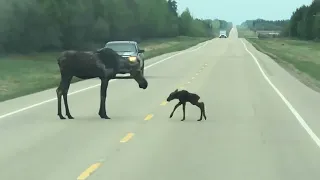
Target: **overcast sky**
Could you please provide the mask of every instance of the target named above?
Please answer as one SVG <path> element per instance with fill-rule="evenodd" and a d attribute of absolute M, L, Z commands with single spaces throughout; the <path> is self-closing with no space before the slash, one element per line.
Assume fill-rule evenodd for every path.
<path fill-rule="evenodd" d="M 304 4 L 308 5 L 311 4 L 312 0 L 235 0 L 231 1 L 223 0 L 175 0 L 177 1 L 179 13 L 187 7 L 191 10 L 192 15 L 200 18 L 204 18 L 213 19 L 217 18 L 233 22 L 235 24 L 239 24 L 246 20 L 251 19 L 255 19 L 260 18 L 268 20 L 289 19 L 295 9 L 299 7 Z"/>

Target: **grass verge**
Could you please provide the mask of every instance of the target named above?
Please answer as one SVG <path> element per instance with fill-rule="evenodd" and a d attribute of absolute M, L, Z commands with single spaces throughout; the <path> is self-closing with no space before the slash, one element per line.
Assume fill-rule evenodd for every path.
<path fill-rule="evenodd" d="M 304 84 L 317 91 L 320 92 L 320 43 L 306 41 L 287 39 L 275 39 L 277 38 L 258 39 L 246 38 L 256 49 L 269 56 L 276 62 Z"/>
<path fill-rule="evenodd" d="M 250 29 L 238 27 L 237 26 L 238 38 L 258 38 L 256 33 L 252 31 L 248 30 Z"/>
<path fill-rule="evenodd" d="M 55 53 L 39 53 L 27 55 L 13 55 L 0 58 L 0 102 L 10 99 L 26 95 L 51 88 L 56 87 L 60 80 L 60 75 L 56 59 L 60 52 Z M 182 50 L 198 44 L 210 39 L 205 37 L 186 37 L 183 36 L 179 37 L 164 39 L 154 39 L 145 41 L 140 43 L 141 48 L 146 49 L 145 56 L 147 59 L 166 53 Z M 80 79 L 74 78 L 72 82 L 80 81 Z"/>

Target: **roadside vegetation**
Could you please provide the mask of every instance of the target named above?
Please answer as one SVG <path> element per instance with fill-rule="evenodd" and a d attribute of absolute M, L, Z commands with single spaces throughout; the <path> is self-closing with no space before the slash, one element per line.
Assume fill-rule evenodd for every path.
<path fill-rule="evenodd" d="M 315 1 L 308 6 L 303 5 L 294 11 L 290 19 L 286 20 L 270 21 L 260 19 L 254 20 L 247 20 L 238 27 L 238 36 L 242 38 L 246 38 L 256 49 L 266 54 L 276 61 L 280 65 L 299 80 L 316 91 L 320 92 L 320 44 L 319 40 L 320 36 L 320 1 Z M 271 31 L 279 31 L 280 35 L 269 35 L 267 34 L 259 35 L 259 32 L 264 30 Z"/>
<path fill-rule="evenodd" d="M 106 42 L 114 40 L 133 40 L 138 42 L 142 48 L 146 50 L 145 55 L 147 59 L 165 53 L 182 50 L 216 37 L 222 28 L 231 29 L 232 23 L 218 19 L 199 19 L 192 16 L 187 7 L 180 15 L 177 10 L 177 3 L 173 0 L 160 0 L 156 1 L 144 0 L 99 0 L 93 1 L 79 0 L 75 1 L 33 0 L 24 1 L 18 0 L 1 0 L 0 6 L 0 101 L 6 100 L 57 86 L 60 76 L 56 59 L 61 51 L 69 49 L 90 51 L 104 46 Z M 75 78 L 73 82 L 80 80 Z"/>

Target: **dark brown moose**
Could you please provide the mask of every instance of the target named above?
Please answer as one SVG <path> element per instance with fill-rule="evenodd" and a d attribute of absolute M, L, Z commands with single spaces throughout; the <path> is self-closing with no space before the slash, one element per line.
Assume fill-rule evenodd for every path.
<path fill-rule="evenodd" d="M 71 81 L 74 76 L 83 79 L 87 79 L 98 78 L 101 80 L 100 93 L 100 103 L 99 114 L 101 118 L 106 119 L 110 119 L 107 114 L 105 104 L 107 96 L 107 91 L 109 80 L 115 78 L 118 71 L 124 68 L 130 70 L 130 74 L 139 85 L 139 88 L 145 89 L 148 87 L 148 83 L 144 76 L 142 75 L 139 62 L 137 61 L 132 62 L 127 59 L 120 56 L 116 52 L 109 48 L 103 48 L 98 50 L 89 52 L 69 50 L 62 52 L 59 58 L 57 59 L 60 70 L 61 76 L 61 80 L 59 85 L 56 90 L 58 102 L 58 115 L 60 119 L 66 119 L 61 112 L 61 97 L 63 96 L 65 107 L 66 112 L 66 116 L 70 119 L 74 119 L 70 113 L 69 109 L 68 104 L 67 96 Z"/>

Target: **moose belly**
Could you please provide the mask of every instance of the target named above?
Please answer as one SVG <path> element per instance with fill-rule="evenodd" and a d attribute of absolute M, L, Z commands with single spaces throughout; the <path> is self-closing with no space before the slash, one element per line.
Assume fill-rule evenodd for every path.
<path fill-rule="evenodd" d="M 88 68 L 78 69 L 74 70 L 73 74 L 77 77 L 83 79 L 87 79 L 103 77 L 104 75 L 104 73 L 102 69 L 95 67 L 86 67 Z"/>

